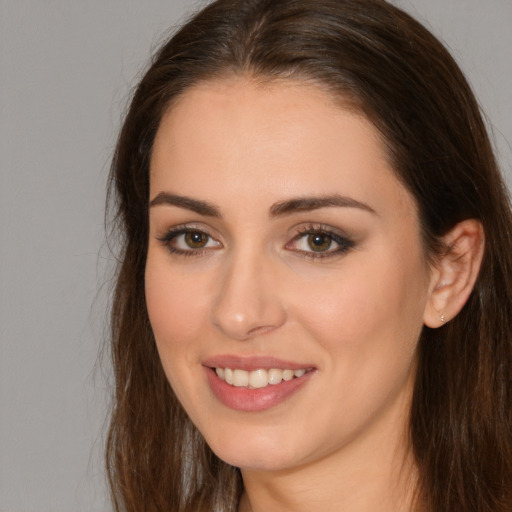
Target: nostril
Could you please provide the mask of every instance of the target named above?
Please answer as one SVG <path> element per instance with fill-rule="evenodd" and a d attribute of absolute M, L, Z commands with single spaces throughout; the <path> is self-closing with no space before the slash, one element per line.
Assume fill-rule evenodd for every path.
<path fill-rule="evenodd" d="M 262 335 L 275 329 L 275 327 L 273 326 L 259 326 L 252 329 L 248 332 L 248 337 L 253 336 Z"/>

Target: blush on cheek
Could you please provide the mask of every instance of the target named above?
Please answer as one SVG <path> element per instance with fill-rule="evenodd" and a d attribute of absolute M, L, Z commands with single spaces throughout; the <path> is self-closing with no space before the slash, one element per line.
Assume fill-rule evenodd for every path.
<path fill-rule="evenodd" d="M 312 302 L 306 313 L 310 319 L 311 325 L 323 331 L 332 331 L 332 336 L 327 339 L 334 339 L 341 335 L 346 343 L 358 344 L 360 339 L 365 338 L 367 333 L 371 331 L 375 325 L 382 325 L 382 321 L 386 316 L 383 303 L 375 302 L 375 294 L 360 287 L 349 286 L 350 293 L 344 293 L 342 287 L 337 295 L 332 293 L 328 300 Z"/>
<path fill-rule="evenodd" d="M 148 257 L 148 263 L 146 268 L 145 285 L 146 303 L 151 324 L 156 337 L 158 333 L 162 333 L 166 339 L 182 339 L 190 335 L 197 327 L 200 317 L 197 310 L 199 305 L 197 289 L 193 286 L 185 286 L 177 281 L 176 276 L 171 274 L 167 268 L 154 264 Z"/>

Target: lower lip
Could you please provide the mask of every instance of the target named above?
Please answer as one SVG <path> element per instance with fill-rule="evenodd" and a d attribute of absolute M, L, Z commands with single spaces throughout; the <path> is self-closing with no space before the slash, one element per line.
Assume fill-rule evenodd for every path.
<path fill-rule="evenodd" d="M 282 382 L 276 385 L 269 385 L 263 388 L 254 388 L 236 387 L 226 383 L 217 376 L 214 369 L 205 367 L 210 386 L 214 394 L 221 403 L 230 408 L 235 410 L 247 412 L 253 412 L 262 411 L 274 407 L 283 402 L 300 389 L 309 379 L 315 372 L 310 370 L 301 377 Z"/>

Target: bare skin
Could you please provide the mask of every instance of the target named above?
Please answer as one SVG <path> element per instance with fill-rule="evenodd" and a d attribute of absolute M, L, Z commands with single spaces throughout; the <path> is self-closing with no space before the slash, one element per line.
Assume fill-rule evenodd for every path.
<path fill-rule="evenodd" d="M 150 184 L 150 232 L 146 270 L 146 296 L 150 318 L 164 370 L 177 397 L 214 452 L 224 461 L 241 468 L 245 488 L 239 512 L 300 511 L 391 512 L 411 510 L 416 475 L 407 440 L 408 416 L 416 367 L 416 346 L 423 325 L 441 326 L 440 310 L 448 320 L 463 306 L 479 263 L 474 259 L 453 258 L 431 270 L 425 258 L 414 200 L 395 177 L 376 129 L 366 119 L 335 104 L 320 88 L 295 82 L 260 85 L 246 76 L 203 83 L 187 91 L 162 120 L 152 154 Z M 251 411 L 252 390 L 246 403 L 227 401 L 212 388 L 212 381 L 231 392 L 228 384 L 220 383 L 207 362 L 228 356 L 245 363 L 257 357 L 278 359 L 308 372 L 303 384 L 287 398 L 271 397 L 270 406 Z M 469 223 L 453 233 L 454 246 L 470 254 L 479 254 L 481 232 L 476 224 Z"/>

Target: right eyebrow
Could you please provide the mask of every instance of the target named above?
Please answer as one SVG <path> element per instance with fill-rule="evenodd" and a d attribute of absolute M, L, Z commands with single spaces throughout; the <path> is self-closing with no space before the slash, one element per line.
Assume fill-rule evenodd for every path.
<path fill-rule="evenodd" d="M 160 192 L 157 196 L 152 199 L 149 204 L 150 208 L 153 207 L 163 205 L 169 205 L 190 210 L 201 215 L 220 218 L 222 215 L 219 209 L 215 206 L 205 201 L 190 198 L 190 197 L 178 195 L 167 192 Z"/>
<path fill-rule="evenodd" d="M 333 194 L 334 195 L 315 197 L 317 196 L 307 197 L 301 197 L 277 203 L 272 206 L 270 212 L 272 216 L 279 216 L 286 215 L 297 212 L 307 212 L 323 208 L 332 207 L 342 207 L 357 208 L 368 212 L 372 214 L 377 215 L 376 211 L 368 205 L 350 197 Z"/>

